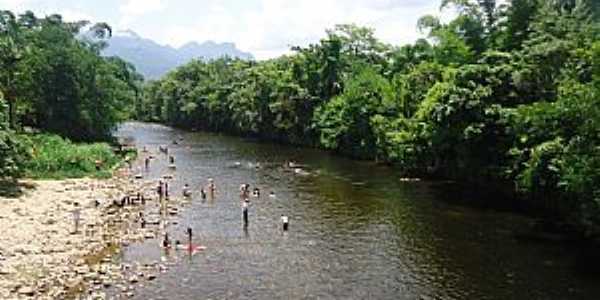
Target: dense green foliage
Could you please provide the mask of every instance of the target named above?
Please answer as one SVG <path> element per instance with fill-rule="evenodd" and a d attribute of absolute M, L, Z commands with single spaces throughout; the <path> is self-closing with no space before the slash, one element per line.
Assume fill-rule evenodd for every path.
<path fill-rule="evenodd" d="M 265 139 L 325 148 L 354 157 L 388 162 L 404 169 L 409 174 L 436 176 L 480 184 L 500 183 L 513 188 L 548 213 L 569 220 L 587 230 L 600 229 L 600 65 L 599 4 L 591 0 L 513 0 L 500 6 L 493 0 L 443 0 L 441 9 L 455 9 L 458 17 L 446 24 L 434 16 L 424 16 L 417 27 L 430 36 L 411 45 L 396 47 L 379 42 L 370 29 L 349 25 L 336 26 L 318 44 L 294 48 L 295 54 L 261 62 L 222 59 L 211 62 L 195 61 L 146 86 L 144 101 L 137 112 L 142 119 L 163 122 L 182 127 L 203 129 L 255 136 Z"/>
<path fill-rule="evenodd" d="M 86 176 L 99 177 L 110 177 L 114 166 L 121 162 L 121 158 L 115 154 L 112 148 L 107 143 L 81 144 L 75 144 L 56 135 L 42 134 L 27 136 L 20 137 L 24 140 L 31 152 L 31 158 L 24 163 L 25 175 L 30 178 L 51 178 L 55 179 L 66 178 L 77 178 Z M 96 171 L 96 162 L 100 162 L 100 169 Z"/>
<path fill-rule="evenodd" d="M 2 94 L 0 94 L 0 180 L 8 179 L 12 179 L 21 175 L 24 170 L 22 166 L 24 162 L 28 159 L 28 153 L 22 142 L 8 126 L 8 119 L 7 106 L 2 98 Z"/>
<path fill-rule="evenodd" d="M 100 51 L 106 45 L 105 39 L 111 36 L 111 29 L 108 25 L 101 23 L 93 25 L 85 21 L 75 22 L 64 22 L 60 15 L 52 15 L 39 20 L 33 13 L 28 12 L 17 17 L 9 11 L 0 11 L 0 89 L 9 105 L 9 120 L 12 128 L 17 128 L 21 125 L 31 126 L 79 141 L 91 141 L 109 138 L 112 130 L 118 122 L 125 119 L 140 96 L 139 87 L 142 79 L 130 64 L 116 57 L 107 58 L 100 56 Z"/>
<path fill-rule="evenodd" d="M 33 127 L 44 132 L 54 133 L 75 141 L 86 141 L 109 140 L 116 125 L 130 116 L 136 105 L 140 104 L 142 78 L 129 63 L 115 57 L 102 57 L 100 53 L 111 34 L 111 28 L 104 23 L 90 24 L 86 21 L 74 22 L 64 22 L 58 14 L 39 19 L 29 11 L 17 17 L 9 11 L 0 11 L 0 171 L 0 179 L 13 179 L 24 174 L 31 177 L 72 177 L 96 173 L 91 163 L 96 159 L 104 160 L 113 165 L 115 157 L 107 145 L 78 146 L 62 140 L 58 137 L 45 135 L 30 138 L 16 133 L 25 127 Z"/>

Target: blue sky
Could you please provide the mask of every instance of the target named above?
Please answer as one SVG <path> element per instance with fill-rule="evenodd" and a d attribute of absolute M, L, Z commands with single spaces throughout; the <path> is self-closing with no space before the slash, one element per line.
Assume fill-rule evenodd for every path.
<path fill-rule="evenodd" d="M 317 41 L 324 36 L 326 29 L 342 23 L 353 23 L 374 28 L 378 37 L 386 42 L 398 45 L 412 42 L 420 36 L 416 28 L 416 23 L 419 17 L 426 14 L 440 14 L 439 8 L 440 0 L 195 0 L 87 0 L 0 0 L 0 9 L 9 9 L 15 11 L 31 10 L 41 16 L 53 13 L 60 13 L 68 20 L 76 20 L 83 19 L 108 22 L 116 31 L 130 29 L 147 38 L 177 47 L 187 42 L 211 40 L 219 42 L 234 42 L 240 49 L 250 52 L 259 59 L 276 57 L 289 51 L 290 46 L 298 45 L 303 46 Z"/>

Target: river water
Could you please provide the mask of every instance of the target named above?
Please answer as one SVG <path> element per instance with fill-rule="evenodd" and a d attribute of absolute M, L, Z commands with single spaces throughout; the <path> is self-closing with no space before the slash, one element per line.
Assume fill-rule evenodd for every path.
<path fill-rule="evenodd" d="M 146 262 L 167 261 L 172 267 L 154 281 L 145 282 L 135 289 L 135 299 L 600 299 L 600 286 L 597 279 L 583 277 L 574 267 L 573 250 L 563 246 L 517 242 L 512 234 L 532 220 L 515 214 L 466 207 L 439 183 L 402 181 L 399 174 L 387 167 L 340 158 L 320 151 L 277 145 L 206 133 L 191 133 L 153 124 L 127 123 L 120 128 L 119 135 L 134 137 L 136 145 L 157 152 L 158 146 L 182 138 L 178 145 L 170 145 L 170 153 L 176 157 L 177 170 L 171 186 L 172 194 L 179 195 L 184 183 L 190 183 L 195 193 L 193 199 L 166 229 L 173 239 L 186 240 L 185 229 L 193 227 L 195 241 L 208 248 L 192 256 L 182 253 L 165 253 L 159 246 L 159 240 L 150 240 L 124 248 L 120 258 L 125 263 L 136 261 Z M 252 200 L 248 229 L 242 227 L 239 187 L 243 182 L 262 189 L 261 198 Z M 218 193 L 213 200 L 202 201 L 197 193 L 210 177 L 214 178 Z M 159 155 L 159 159 L 152 162 L 148 178 L 156 179 L 169 172 L 166 158 Z M 308 174 L 295 174 L 282 166 L 290 158 L 304 165 Z M 290 231 L 282 233 L 280 219 L 281 214 L 290 216 Z M 266 196 L 271 190 L 276 198 Z"/>

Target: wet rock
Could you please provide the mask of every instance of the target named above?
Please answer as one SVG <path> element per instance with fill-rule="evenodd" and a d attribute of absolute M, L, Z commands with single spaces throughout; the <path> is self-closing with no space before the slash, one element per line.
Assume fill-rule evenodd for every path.
<path fill-rule="evenodd" d="M 139 282 L 139 280 L 137 276 L 134 275 L 132 276 L 127 280 L 131 283 L 134 284 L 138 282 Z"/>

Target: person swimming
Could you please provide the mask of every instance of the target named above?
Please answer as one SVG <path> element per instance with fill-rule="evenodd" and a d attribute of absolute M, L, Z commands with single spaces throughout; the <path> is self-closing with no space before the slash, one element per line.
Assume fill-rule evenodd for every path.
<path fill-rule="evenodd" d="M 260 189 L 257 187 L 255 187 L 253 191 L 253 196 L 256 197 L 260 197 Z"/>
<path fill-rule="evenodd" d="M 269 194 L 270 199 L 271 198 L 275 198 L 276 196 L 274 192 L 275 191 L 271 191 Z"/>

